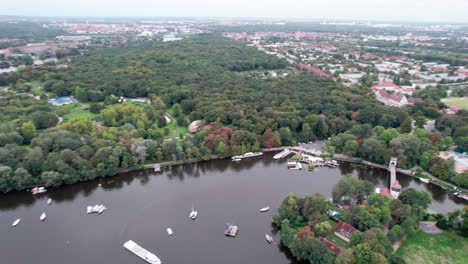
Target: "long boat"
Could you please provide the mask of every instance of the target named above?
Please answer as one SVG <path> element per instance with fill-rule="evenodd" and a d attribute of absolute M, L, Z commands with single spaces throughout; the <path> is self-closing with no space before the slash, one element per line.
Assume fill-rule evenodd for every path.
<path fill-rule="evenodd" d="M 123 247 L 133 253 L 147 262 L 153 264 L 161 264 L 161 260 L 154 254 L 150 252 L 143 248 L 133 241 L 129 240 L 123 244 Z"/>
<path fill-rule="evenodd" d="M 248 152 L 243 155 L 236 156 L 232 156 L 232 160 L 235 161 L 244 159 L 249 158 L 260 156 L 264 155 L 263 154 L 263 152 Z"/>

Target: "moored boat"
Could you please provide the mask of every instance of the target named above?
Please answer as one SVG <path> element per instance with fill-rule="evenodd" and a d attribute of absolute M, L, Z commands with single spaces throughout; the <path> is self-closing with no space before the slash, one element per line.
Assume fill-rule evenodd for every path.
<path fill-rule="evenodd" d="M 427 183 L 429 183 L 429 179 L 425 178 L 419 178 L 422 182 Z"/>
<path fill-rule="evenodd" d="M 129 240 L 123 244 L 124 248 L 125 248 L 139 257 L 149 263 L 154 264 L 161 264 L 161 260 L 154 254 L 150 252 L 143 248 L 133 241 Z"/>
<path fill-rule="evenodd" d="M 173 232 L 171 228 L 167 228 L 167 232 L 169 235 L 170 236 L 174 235 L 173 234 Z"/>
<path fill-rule="evenodd" d="M 43 221 L 46 219 L 46 215 L 45 212 L 43 212 L 40 217 L 40 220 Z"/>
<path fill-rule="evenodd" d="M 87 213 L 89 214 L 93 213 L 97 213 L 101 214 L 103 211 L 107 209 L 103 204 L 100 205 L 98 204 L 94 206 L 88 206 L 87 209 Z"/>
<path fill-rule="evenodd" d="M 13 227 L 17 226 L 19 223 L 21 219 L 19 218 L 15 220 L 12 224 Z"/>
<path fill-rule="evenodd" d="M 198 213 L 197 211 L 193 209 L 193 208 L 192 206 L 192 211 L 190 212 L 189 217 L 190 218 L 193 220 L 195 220 L 198 214 Z"/>
<path fill-rule="evenodd" d="M 47 201 L 47 203 L 49 206 L 52 202 L 52 199 L 49 198 Z"/>
<path fill-rule="evenodd" d="M 227 222 L 225 231 L 224 233 L 226 236 L 235 237 L 237 236 L 238 228 L 238 227 L 229 223 L 228 224 Z"/>
<path fill-rule="evenodd" d="M 261 212 L 265 212 L 269 211 L 270 207 L 263 207 L 265 208 L 261 208 L 260 211 Z"/>
<path fill-rule="evenodd" d="M 232 156 L 232 160 L 235 161 L 241 160 L 243 159 L 255 157 L 264 155 L 263 154 L 263 152 L 248 152 L 242 155 L 234 156 Z"/>
<path fill-rule="evenodd" d="M 273 238 L 268 234 L 266 234 L 265 237 L 267 241 L 267 242 L 271 244 L 273 242 Z"/>
<path fill-rule="evenodd" d="M 32 194 L 37 194 L 44 193 L 48 190 L 44 187 L 40 186 L 37 186 L 31 189 Z"/>

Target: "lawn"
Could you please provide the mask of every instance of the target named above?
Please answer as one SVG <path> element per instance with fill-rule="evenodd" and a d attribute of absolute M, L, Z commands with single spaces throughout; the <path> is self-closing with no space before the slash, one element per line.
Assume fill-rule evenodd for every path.
<path fill-rule="evenodd" d="M 62 106 L 61 105 L 58 111 L 58 114 L 64 118 L 63 121 L 64 123 L 72 119 L 79 117 L 81 117 L 93 120 L 94 119 L 99 115 L 92 113 L 88 110 L 89 108 L 89 104 L 84 104 L 82 105 L 78 103 L 74 103 L 68 105 Z"/>
<path fill-rule="evenodd" d="M 173 110 L 174 109 L 170 108 L 166 110 L 166 115 L 170 118 L 170 122 L 164 127 L 161 129 L 161 133 L 162 132 L 164 128 L 168 128 L 170 132 L 169 133 L 169 134 L 163 137 L 166 139 L 175 138 L 179 138 L 181 134 L 185 136 L 186 135 L 188 134 L 188 127 L 186 126 L 179 126 L 178 127 L 176 118 L 173 117 Z"/>
<path fill-rule="evenodd" d="M 440 234 L 429 234 L 419 231 L 418 232 L 410 236 L 406 239 L 398 250 L 396 254 L 404 259 L 408 263 L 439 263 L 443 264 L 456 263 L 468 263 L 468 239 L 467 239 L 452 232 L 445 231 Z"/>
<path fill-rule="evenodd" d="M 450 106 L 455 106 L 463 109 L 468 110 L 468 98 L 463 99 L 454 101 L 443 102 L 447 105 Z"/>

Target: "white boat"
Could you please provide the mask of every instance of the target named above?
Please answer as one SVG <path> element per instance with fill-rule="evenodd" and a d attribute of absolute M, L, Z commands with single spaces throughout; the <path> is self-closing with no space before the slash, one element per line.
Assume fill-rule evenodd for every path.
<path fill-rule="evenodd" d="M 427 183 L 429 183 L 429 179 L 425 178 L 419 178 L 422 182 Z"/>
<path fill-rule="evenodd" d="M 261 208 L 260 211 L 261 212 L 265 212 L 269 211 L 270 207 L 263 207 L 265 208 Z"/>
<path fill-rule="evenodd" d="M 17 226 L 19 223 L 21 219 L 19 218 L 15 220 L 12 224 L 13 227 Z"/>
<path fill-rule="evenodd" d="M 170 236 L 174 235 L 173 234 L 173 232 L 171 228 L 167 228 L 167 232 L 169 235 Z"/>
<path fill-rule="evenodd" d="M 267 241 L 267 242 L 271 244 L 273 242 L 273 238 L 268 234 L 266 234 L 265 237 Z"/>
<path fill-rule="evenodd" d="M 45 212 L 43 212 L 40 217 L 40 220 L 43 221 L 46 219 L 46 215 Z"/>
<path fill-rule="evenodd" d="M 49 198 L 47 201 L 47 203 L 49 206 L 52 202 L 52 199 Z"/>
<path fill-rule="evenodd" d="M 157 256 L 143 248 L 131 240 L 129 240 L 123 244 L 123 247 L 133 253 L 147 262 L 153 264 L 161 264 L 161 261 Z"/>
<path fill-rule="evenodd" d="M 190 212 L 189 217 L 190 218 L 193 220 L 195 220 L 198 214 L 198 213 L 197 211 L 193 209 L 193 208 L 192 206 L 192 211 Z"/>
<path fill-rule="evenodd" d="M 89 214 L 93 213 L 97 213 L 101 214 L 103 211 L 107 209 L 104 205 L 101 204 L 101 205 L 98 204 L 94 206 L 88 206 L 87 209 L 87 213 Z"/>
<path fill-rule="evenodd" d="M 262 152 L 248 152 L 243 155 L 235 156 L 232 157 L 232 160 L 235 161 L 243 159 L 255 157 L 260 156 L 264 155 L 263 154 Z"/>
<path fill-rule="evenodd" d="M 47 191 L 45 187 L 39 187 L 37 186 L 31 189 L 32 194 L 36 194 L 45 193 Z"/>

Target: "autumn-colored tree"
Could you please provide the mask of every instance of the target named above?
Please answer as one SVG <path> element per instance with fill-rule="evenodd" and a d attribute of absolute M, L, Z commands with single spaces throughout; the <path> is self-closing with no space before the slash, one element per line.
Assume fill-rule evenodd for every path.
<path fill-rule="evenodd" d="M 311 238 L 315 237 L 315 235 L 310 226 L 306 226 L 298 230 L 297 234 L 297 238 L 301 238 L 311 237 Z"/>

